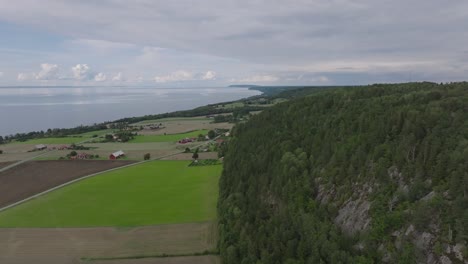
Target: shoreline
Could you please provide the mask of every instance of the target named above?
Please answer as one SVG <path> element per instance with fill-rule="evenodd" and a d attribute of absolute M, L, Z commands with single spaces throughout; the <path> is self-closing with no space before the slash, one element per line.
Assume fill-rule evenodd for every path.
<path fill-rule="evenodd" d="M 129 119 L 134 118 L 141 118 L 147 116 L 155 116 L 167 114 L 171 114 L 179 112 L 183 112 L 192 111 L 199 108 L 208 107 L 215 105 L 230 103 L 249 99 L 250 98 L 264 95 L 264 92 L 254 89 L 250 89 L 245 87 L 241 88 L 223 87 L 224 91 L 228 90 L 241 89 L 251 91 L 257 90 L 258 94 L 248 96 L 233 100 L 226 101 L 222 100 L 211 103 L 204 103 L 189 107 L 184 108 L 181 104 L 181 108 L 175 110 L 169 111 L 163 110 L 156 112 L 151 113 L 139 114 L 134 115 L 130 114 L 116 118 L 113 118 L 106 120 L 91 122 L 83 124 L 67 126 L 60 126 L 37 129 L 27 130 L 24 132 L 20 132 L 16 131 L 12 133 L 8 133 L 0 134 L 0 136 L 6 137 L 10 137 L 19 134 L 24 134 L 37 133 L 41 131 L 46 131 L 50 129 L 74 129 L 80 127 L 89 127 L 94 125 L 115 123 L 121 120 Z M 185 89 L 193 90 L 202 89 L 215 89 L 215 87 L 206 87 L 202 88 L 194 87 L 189 88 L 153 88 L 156 89 L 176 89 L 180 90 Z M 34 89 L 39 88 L 64 88 L 62 87 L 52 87 L 32 86 L 27 87 L 0 87 L 0 88 L 23 88 Z M 85 88 L 93 88 L 100 87 L 105 88 L 102 86 L 88 86 Z M 133 88 L 133 87 L 125 87 L 117 86 L 120 88 Z M 82 87 L 65 87 L 68 88 L 84 88 Z M 147 89 L 154 89 L 149 87 L 144 88 Z M 222 89 L 218 87 L 217 89 Z M 141 87 L 134 87 L 137 88 Z"/>

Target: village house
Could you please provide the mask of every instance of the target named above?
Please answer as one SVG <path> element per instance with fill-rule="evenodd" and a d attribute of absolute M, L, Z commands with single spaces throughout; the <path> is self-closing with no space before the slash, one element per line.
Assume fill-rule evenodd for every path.
<path fill-rule="evenodd" d="M 125 156 L 125 153 L 121 150 L 118 151 L 113 153 L 109 156 L 109 159 L 114 160 L 122 157 Z"/>
<path fill-rule="evenodd" d="M 35 146 L 35 150 L 42 150 L 47 149 L 47 146 L 43 144 L 39 144 Z"/>

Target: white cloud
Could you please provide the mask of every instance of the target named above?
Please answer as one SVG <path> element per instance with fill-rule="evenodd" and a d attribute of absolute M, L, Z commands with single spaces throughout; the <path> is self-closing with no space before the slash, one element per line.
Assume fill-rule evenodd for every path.
<path fill-rule="evenodd" d="M 36 80 L 54 80 L 59 78 L 58 74 L 59 70 L 59 68 L 57 64 L 54 64 L 44 63 L 40 65 L 41 69 L 41 71 L 40 72 L 36 74 L 36 73 L 33 74 Z"/>
<path fill-rule="evenodd" d="M 182 70 L 180 70 L 178 71 L 174 72 L 167 75 L 161 76 L 156 76 L 154 79 L 155 82 L 161 83 L 170 82 L 185 81 L 194 80 L 194 73 Z"/>
<path fill-rule="evenodd" d="M 112 81 L 116 81 L 117 82 L 122 81 L 124 80 L 123 76 L 121 72 L 118 73 L 114 76 L 112 77 Z"/>
<path fill-rule="evenodd" d="M 29 76 L 25 73 L 19 73 L 17 76 L 17 80 L 20 81 L 24 81 L 29 79 Z"/>
<path fill-rule="evenodd" d="M 98 82 L 102 82 L 107 80 L 107 78 L 105 74 L 101 72 L 94 76 L 94 80 Z"/>
<path fill-rule="evenodd" d="M 78 80 L 88 80 L 92 78 L 93 77 L 89 66 L 86 64 L 77 64 L 76 66 L 72 67 L 72 69 L 73 77 Z"/>
<path fill-rule="evenodd" d="M 216 72 L 212 71 L 207 71 L 202 77 L 201 79 L 204 80 L 215 80 L 216 78 Z"/>
<path fill-rule="evenodd" d="M 280 79 L 276 76 L 272 75 L 256 75 L 248 77 L 244 78 L 231 80 L 235 82 L 256 83 L 271 82 L 275 82 L 279 80 Z"/>
<path fill-rule="evenodd" d="M 0 18 L 38 33 L 52 33 L 65 38 L 51 51 L 46 52 L 29 50 L 19 57 L 17 52 L 0 52 L 3 63 L 0 67 L 9 67 L 10 60 L 16 72 L 22 72 L 34 65 L 51 58 L 63 67 L 79 60 L 87 62 L 105 72 L 124 72 L 127 80 L 134 80 L 140 73 L 148 77 L 155 73 L 171 73 L 181 68 L 194 73 L 192 78 L 205 81 L 204 74 L 194 74 L 210 67 L 224 73 L 216 78 L 219 83 L 237 76 L 246 77 L 237 81 L 273 83 L 277 78 L 281 81 L 297 78 L 297 72 L 307 72 L 312 79 L 316 75 L 326 74 L 331 80 L 321 79 L 316 82 L 369 82 L 380 81 L 374 76 L 389 76 L 382 80 L 405 81 L 409 71 L 428 80 L 447 80 L 466 79 L 468 56 L 466 49 L 468 38 L 465 28 L 468 22 L 468 1 L 417 0 L 412 6 L 402 0 L 386 1 L 356 0 L 292 0 L 291 4 L 272 4 L 267 0 L 249 1 L 222 1 L 222 5 L 216 1 L 208 0 L 192 6 L 190 0 L 170 1 L 127 1 L 117 0 L 101 1 L 97 4 L 86 1 L 31 1 L 1 1 Z M 155 81 L 166 82 L 185 77 L 168 75 L 154 77 Z M 79 80 L 93 79 L 96 75 L 76 73 Z M 438 16 L 427 16 L 432 10 L 438 10 Z M 145 46 L 165 47 L 163 51 L 159 49 Z M 296 80 L 308 83 L 306 78 Z"/>

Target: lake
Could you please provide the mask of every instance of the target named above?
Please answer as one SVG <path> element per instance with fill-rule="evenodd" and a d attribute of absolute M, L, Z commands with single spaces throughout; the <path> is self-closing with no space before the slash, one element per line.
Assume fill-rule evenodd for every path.
<path fill-rule="evenodd" d="M 120 118 L 162 113 L 190 109 L 200 106 L 215 103 L 236 100 L 260 94 L 259 91 L 248 90 L 247 88 L 229 88 L 225 87 L 215 88 L 163 88 L 141 87 L 1 87 L 0 92 L 0 135 L 4 136 L 17 133 L 44 130 L 51 128 L 66 128 L 115 120 Z"/>

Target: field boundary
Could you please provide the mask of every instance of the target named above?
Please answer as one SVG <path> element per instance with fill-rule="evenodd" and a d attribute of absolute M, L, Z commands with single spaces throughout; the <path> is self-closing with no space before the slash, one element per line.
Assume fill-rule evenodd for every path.
<path fill-rule="evenodd" d="M 134 163 L 114 168 L 95 173 L 78 178 L 73 180 L 54 187 L 45 191 L 39 193 L 19 201 L 9 205 L 0 208 L 0 213 L 6 210 L 14 207 L 31 200 L 51 192 L 62 188 L 77 182 L 105 173 L 121 169 L 138 165 L 145 163 L 154 161 L 184 153 L 184 151 L 180 151 L 178 152 L 158 157 L 148 160 L 141 161 Z M 211 141 L 216 140 L 219 136 L 212 140 L 208 141 L 195 147 L 199 147 L 209 143 Z M 23 163 L 29 161 L 29 159 L 11 165 L 18 165 Z M 48 153 L 48 152 L 40 154 L 42 155 Z"/>
<path fill-rule="evenodd" d="M 117 257 L 82 257 L 81 260 L 89 262 L 96 261 L 117 260 L 139 259 L 152 258 L 167 258 L 180 257 L 201 256 L 205 256 L 209 255 L 214 256 L 219 256 L 219 252 L 216 250 L 206 250 L 201 252 L 184 253 L 176 254 L 160 253 L 162 254 L 138 255 L 121 256 Z"/>

